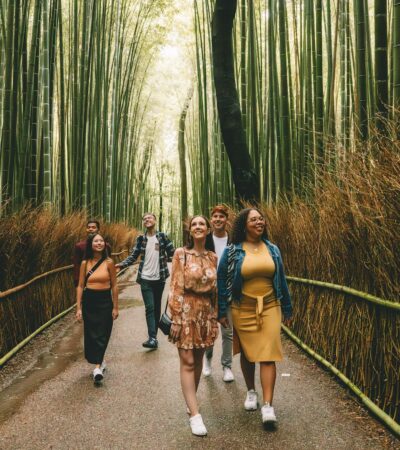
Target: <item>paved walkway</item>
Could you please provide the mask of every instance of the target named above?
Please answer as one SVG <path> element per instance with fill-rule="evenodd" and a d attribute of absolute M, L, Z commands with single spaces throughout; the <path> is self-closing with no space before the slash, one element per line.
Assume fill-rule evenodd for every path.
<path fill-rule="evenodd" d="M 242 408 L 246 390 L 240 370 L 238 358 L 234 359 L 235 382 L 228 384 L 223 382 L 219 363 L 221 342 L 219 338 L 216 344 L 212 376 L 201 380 L 199 391 L 201 410 L 209 435 L 203 439 L 191 435 L 179 381 L 179 363 L 176 349 L 161 335 L 159 350 L 150 352 L 142 348 L 141 343 L 146 337 L 144 311 L 137 286 L 127 285 L 121 295 L 121 314 L 115 325 L 107 354 L 108 370 L 102 387 L 94 388 L 90 375 L 91 369 L 82 357 L 82 329 L 70 315 L 27 347 L 0 372 L 0 445 L 0 449 L 184 449 L 190 448 L 225 449 L 353 449 L 386 449 L 400 448 L 399 442 L 365 412 L 346 391 L 290 342 L 284 338 L 285 361 L 279 364 L 275 400 L 275 407 L 279 422 L 277 430 L 271 433 L 263 429 L 259 412 L 247 412 Z M 257 379 L 259 393 L 261 388 Z"/>

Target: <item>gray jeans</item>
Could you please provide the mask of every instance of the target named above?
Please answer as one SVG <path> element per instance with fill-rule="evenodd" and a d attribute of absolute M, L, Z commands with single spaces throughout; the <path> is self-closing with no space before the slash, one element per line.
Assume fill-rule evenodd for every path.
<path fill-rule="evenodd" d="M 221 324 L 220 328 L 221 330 L 222 344 L 222 348 L 221 363 L 223 367 L 231 368 L 232 364 L 232 346 L 233 336 L 232 319 L 231 308 L 228 304 L 227 311 L 227 317 L 231 326 L 225 329 Z M 206 358 L 210 360 L 213 356 L 213 347 L 209 347 L 205 352 Z"/>

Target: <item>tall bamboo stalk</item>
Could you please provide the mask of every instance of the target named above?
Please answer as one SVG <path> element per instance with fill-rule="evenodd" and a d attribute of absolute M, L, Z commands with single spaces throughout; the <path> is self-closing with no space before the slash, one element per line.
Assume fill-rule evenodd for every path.
<path fill-rule="evenodd" d="M 388 55 L 387 18 L 387 0 L 375 0 L 375 72 L 376 94 L 376 111 L 383 119 L 387 117 L 388 93 Z M 383 124 L 382 120 L 378 120 L 378 125 L 382 128 Z"/>
<path fill-rule="evenodd" d="M 400 104 L 400 43 L 400 0 L 393 0 L 393 22 L 392 26 L 393 32 L 393 46 L 392 69 L 393 91 L 393 104 L 397 109 Z"/>
<path fill-rule="evenodd" d="M 42 62 L 42 77 L 41 81 L 42 87 L 42 124 L 43 166 L 43 204 L 48 207 L 51 205 L 52 197 L 52 178 L 51 174 L 52 162 L 52 156 L 50 130 L 50 69 L 49 48 L 50 44 L 49 37 L 49 14 L 48 3 L 44 1 L 42 10 L 43 18 L 43 39 Z"/>
<path fill-rule="evenodd" d="M 365 140 L 368 136 L 368 119 L 367 76 L 367 64 L 366 59 L 367 55 L 366 42 L 366 28 L 365 19 L 366 13 L 364 0 L 354 0 L 355 22 L 356 40 L 357 52 L 356 50 L 357 83 L 358 101 L 357 108 L 358 124 L 360 136 Z"/>

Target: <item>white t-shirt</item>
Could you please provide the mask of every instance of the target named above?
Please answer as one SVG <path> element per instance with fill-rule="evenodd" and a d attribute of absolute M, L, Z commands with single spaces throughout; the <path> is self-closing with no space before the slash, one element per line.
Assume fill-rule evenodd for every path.
<path fill-rule="evenodd" d="M 215 253 L 217 254 L 218 260 L 218 265 L 219 263 L 219 262 L 223 252 L 227 245 L 228 239 L 228 235 L 227 235 L 224 237 L 217 237 L 214 235 L 213 234 L 213 238 L 215 249 Z"/>
<path fill-rule="evenodd" d="M 147 242 L 145 252 L 144 264 L 142 269 L 142 273 L 141 277 L 146 280 L 160 280 L 159 253 L 159 243 L 155 235 L 153 236 L 147 236 Z"/>

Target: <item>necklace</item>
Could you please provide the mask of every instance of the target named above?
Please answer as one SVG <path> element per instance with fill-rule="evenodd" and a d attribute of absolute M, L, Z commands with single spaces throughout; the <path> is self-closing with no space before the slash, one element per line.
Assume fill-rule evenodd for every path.
<path fill-rule="evenodd" d="M 259 242 L 256 246 L 254 243 L 248 243 L 248 245 L 250 245 L 252 250 L 256 252 L 258 252 L 260 247 L 260 243 Z"/>

